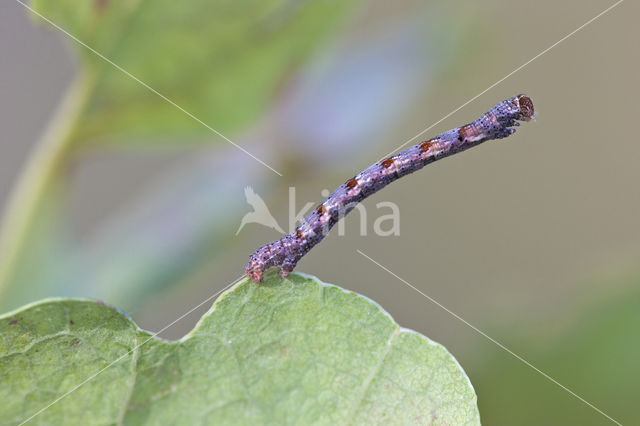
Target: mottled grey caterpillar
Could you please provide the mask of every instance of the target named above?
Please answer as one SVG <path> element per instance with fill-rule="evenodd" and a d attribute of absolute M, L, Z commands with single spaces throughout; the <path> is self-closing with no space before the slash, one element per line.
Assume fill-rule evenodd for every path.
<path fill-rule="evenodd" d="M 257 249 L 251 256 L 245 270 L 246 274 L 255 282 L 261 283 L 264 271 L 272 267 L 280 267 L 280 275 L 285 278 L 295 267 L 298 261 L 317 244 L 321 241 L 333 226 L 354 208 L 357 203 L 401 177 L 418 170 L 432 162 L 475 146 L 487 140 L 505 138 L 515 132 L 514 126 L 519 126 L 518 120 L 528 121 L 534 116 L 534 107 L 530 98 L 521 94 L 499 103 L 471 123 L 445 132 L 429 140 L 420 143 L 372 165 L 344 183 L 334 191 L 310 213 L 303 220 L 294 231 Z"/>

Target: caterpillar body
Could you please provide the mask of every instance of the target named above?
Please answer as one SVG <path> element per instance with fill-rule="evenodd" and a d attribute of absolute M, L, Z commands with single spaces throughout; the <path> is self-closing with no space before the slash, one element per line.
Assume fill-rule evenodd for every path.
<path fill-rule="evenodd" d="M 513 134 L 520 121 L 529 121 L 534 115 L 534 107 L 530 97 L 521 94 L 498 103 L 471 123 L 447 131 L 431 139 L 424 141 L 372 165 L 348 180 L 331 193 L 328 197 L 303 219 L 294 231 L 257 249 L 250 257 L 244 272 L 255 282 L 261 283 L 264 271 L 272 267 L 280 267 L 280 276 L 285 277 L 293 270 L 300 259 L 325 237 L 332 227 L 361 201 L 401 177 L 414 172 L 435 161 L 468 149 L 488 140 L 505 138 Z"/>

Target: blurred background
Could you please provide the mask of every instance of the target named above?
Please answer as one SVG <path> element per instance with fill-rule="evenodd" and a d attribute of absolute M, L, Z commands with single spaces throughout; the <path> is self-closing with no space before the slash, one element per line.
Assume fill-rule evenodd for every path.
<path fill-rule="evenodd" d="M 37 17 L 15 1 L 0 2 L 0 209 L 4 217 L 0 262 L 0 308 L 4 312 L 48 296 L 95 297 L 129 312 L 140 326 L 155 332 L 238 277 L 253 249 L 279 236 L 274 230 L 250 223 L 235 235 L 243 215 L 252 209 L 245 201 L 244 186 L 253 186 L 285 230 L 289 221 L 289 187 L 296 187 L 296 213 L 307 202 L 319 203 L 322 189 L 332 189 L 455 109 L 613 4 L 609 1 L 402 1 L 194 1 L 190 2 L 122 0 L 31 2 L 42 14 L 280 172 L 275 173 Z M 519 128 L 517 134 L 432 165 L 366 200 L 368 236 L 361 236 L 358 213 L 346 218 L 346 236 L 333 232 L 299 264 L 297 269 L 367 296 L 381 304 L 402 326 L 414 329 L 445 345 L 467 372 L 476 390 L 484 424 L 606 424 L 610 421 L 357 253 L 359 249 L 622 423 L 640 424 L 636 405 L 640 378 L 640 196 L 640 145 L 634 132 L 638 109 L 638 4 L 627 0 L 429 130 L 419 141 L 470 121 L 502 99 L 524 92 L 533 98 L 537 120 Z M 392 201 L 400 207 L 400 236 L 380 237 L 371 232 L 382 201 Z M 211 304 L 207 304 L 162 334 L 170 340 L 184 335 Z"/>

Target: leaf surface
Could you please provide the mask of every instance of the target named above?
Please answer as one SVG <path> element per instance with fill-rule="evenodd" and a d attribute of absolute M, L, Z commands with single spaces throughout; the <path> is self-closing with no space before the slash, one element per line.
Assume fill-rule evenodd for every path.
<path fill-rule="evenodd" d="M 52 299 L 36 303 L 0 318 L 0 379 L 4 385 L 0 389 L 0 418 L 10 424 L 19 423 L 68 392 L 72 392 L 35 417 L 33 423 L 68 424 L 124 423 L 129 424 L 306 424 L 310 423 L 395 424 L 479 424 L 475 392 L 458 363 L 442 346 L 413 331 L 400 328 L 384 310 L 369 299 L 298 273 L 284 280 L 271 273 L 261 286 L 244 280 L 222 295 L 189 335 L 176 342 L 163 341 L 138 328 L 127 316 L 114 308 L 93 301 Z M 97 373 L 94 377 L 73 391 L 77 385 Z"/>

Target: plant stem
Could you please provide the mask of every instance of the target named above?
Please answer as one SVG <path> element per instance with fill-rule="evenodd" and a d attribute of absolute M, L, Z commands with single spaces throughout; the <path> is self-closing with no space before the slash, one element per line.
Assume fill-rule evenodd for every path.
<path fill-rule="evenodd" d="M 24 255 L 25 243 L 38 211 L 37 207 L 45 195 L 49 184 L 60 172 L 64 166 L 73 140 L 73 130 L 81 111 L 84 107 L 91 91 L 93 79 L 90 72 L 83 71 L 75 78 L 57 109 L 40 140 L 35 146 L 11 194 L 4 217 L 0 225 L 0 296 L 12 280 L 18 260 Z"/>

